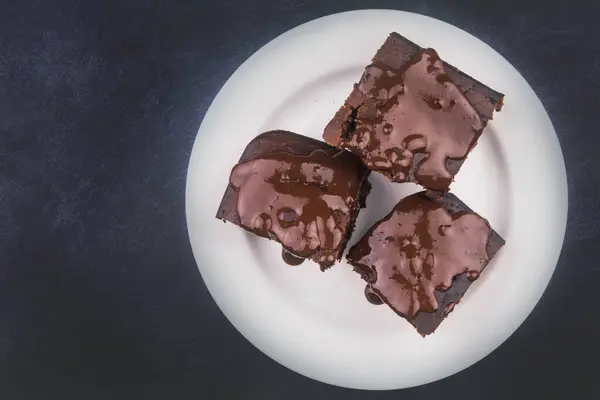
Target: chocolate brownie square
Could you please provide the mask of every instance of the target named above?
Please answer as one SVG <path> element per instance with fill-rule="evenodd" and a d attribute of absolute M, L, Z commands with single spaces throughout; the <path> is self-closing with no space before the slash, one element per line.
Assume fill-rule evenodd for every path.
<path fill-rule="evenodd" d="M 248 144 L 239 161 L 232 169 L 228 185 L 218 210 L 216 217 L 239 226 L 259 236 L 275 240 L 282 244 L 284 261 L 295 266 L 308 257 L 319 264 L 323 270 L 333 265 L 335 261 L 340 259 L 354 227 L 355 221 L 370 189 L 368 178 L 370 171 L 366 169 L 359 158 L 351 153 L 331 146 L 323 142 L 291 132 L 278 130 L 262 133 Z"/>
<path fill-rule="evenodd" d="M 461 299 L 471 284 L 478 277 L 505 242 L 490 226 L 488 221 L 474 212 L 455 196 L 449 193 L 434 200 L 423 191 L 407 197 L 400 201 L 388 215 L 373 226 L 358 243 L 348 251 L 348 261 L 367 283 L 365 293 L 370 302 L 377 304 L 385 303 L 399 315 L 408 320 L 422 336 L 433 333 Z"/>
<path fill-rule="evenodd" d="M 493 90 L 441 60 L 433 49 L 423 49 L 397 33 L 392 32 L 364 72 L 343 106 L 325 128 L 323 136 L 326 142 L 338 147 L 347 149 L 358 155 L 369 169 L 380 172 L 394 182 L 416 182 L 428 189 L 440 193 L 446 192 L 468 154 L 474 146 L 494 112 L 500 110 L 503 104 L 503 95 Z"/>

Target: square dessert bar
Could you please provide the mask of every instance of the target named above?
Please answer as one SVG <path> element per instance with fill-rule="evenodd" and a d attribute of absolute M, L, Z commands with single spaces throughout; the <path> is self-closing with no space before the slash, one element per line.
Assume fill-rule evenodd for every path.
<path fill-rule="evenodd" d="M 474 146 L 494 111 L 501 111 L 504 96 L 441 60 L 433 49 L 423 49 L 397 33 L 391 33 L 386 41 L 376 54 L 342 107 L 326 127 L 323 136 L 326 142 L 338 147 L 347 149 L 358 155 L 369 169 L 382 173 L 394 182 L 416 182 L 428 189 L 442 193 L 446 191 L 470 151 Z"/>
<path fill-rule="evenodd" d="M 370 171 L 366 169 L 359 158 L 349 152 L 332 147 L 325 143 L 291 132 L 278 130 L 262 133 L 247 145 L 238 163 L 232 169 L 228 185 L 218 210 L 216 217 L 239 226 L 259 236 L 275 240 L 283 245 L 282 256 L 289 264 L 296 265 L 308 258 L 319 264 L 323 271 L 340 259 L 354 227 L 355 221 L 370 189 L 368 178 Z"/>
<path fill-rule="evenodd" d="M 368 284 L 364 290 L 368 300 L 375 304 L 385 303 L 399 315 L 408 320 L 422 336 L 433 333 L 461 299 L 471 284 L 481 273 L 505 242 L 490 226 L 488 222 L 470 209 L 454 195 L 448 193 L 434 200 L 422 192 L 404 198 L 394 208 L 391 213 L 374 225 L 359 242 L 350 249 L 347 257 L 349 262 Z"/>

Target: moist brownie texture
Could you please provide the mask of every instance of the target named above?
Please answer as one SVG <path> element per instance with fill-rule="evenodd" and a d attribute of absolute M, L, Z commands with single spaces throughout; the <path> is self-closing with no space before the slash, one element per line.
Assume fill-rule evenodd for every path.
<path fill-rule="evenodd" d="M 229 182 L 216 216 L 220 219 L 233 223 L 259 236 L 275 240 L 282 244 L 282 255 L 287 264 L 296 265 L 308 258 L 318 263 L 322 269 L 328 268 L 340 259 L 346 244 L 352 232 L 356 218 L 370 189 L 368 179 L 369 171 L 354 154 L 332 147 L 325 143 L 289 131 L 270 131 L 259 135 L 248 144 L 239 161 L 232 169 Z"/>
<path fill-rule="evenodd" d="M 428 189 L 442 194 L 446 191 L 469 152 L 474 146 L 494 111 L 502 108 L 503 95 L 491 89 L 441 60 L 433 49 L 423 49 L 396 33 L 392 33 L 374 57 L 342 107 L 326 127 L 323 136 L 328 143 L 351 151 L 359 156 L 368 168 L 382 173 L 394 182 L 416 182 Z"/>
<path fill-rule="evenodd" d="M 486 220 L 471 210 L 455 196 L 449 193 L 434 200 L 423 191 L 405 198 L 396 205 L 390 214 L 374 225 L 360 241 L 350 249 L 347 258 L 356 271 L 368 282 L 365 292 L 368 300 L 375 304 L 385 303 L 399 315 L 408 320 L 422 336 L 433 333 L 463 296 L 473 281 L 477 279 L 488 263 L 504 244 L 504 240 L 492 229 Z"/>

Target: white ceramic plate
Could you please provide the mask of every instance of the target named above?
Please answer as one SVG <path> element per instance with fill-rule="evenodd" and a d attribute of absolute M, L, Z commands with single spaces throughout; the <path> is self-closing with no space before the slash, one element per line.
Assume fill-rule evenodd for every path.
<path fill-rule="evenodd" d="M 566 173 L 557 137 L 544 108 L 526 81 L 505 59 L 481 41 L 458 28 L 428 17 L 399 11 L 369 10 L 332 15 L 306 23 L 276 38 L 250 57 L 231 77 L 214 100 L 200 127 L 189 165 L 186 198 L 187 221 L 193 252 L 205 283 L 223 313 L 248 340 L 274 360 L 303 375 L 335 385 L 367 389 L 395 389 L 427 383 L 461 371 L 490 353 L 512 334 L 534 308 L 553 273 L 563 240 L 567 211 Z M 214 218 L 232 168 L 248 142 L 260 132 L 278 128 L 320 138 L 323 128 L 338 109 L 390 31 L 396 31 L 424 47 L 434 47 L 443 59 L 506 95 L 505 106 L 488 127 L 458 175 L 451 190 L 486 219 L 508 242 L 437 332 L 424 339 L 406 322 L 387 307 L 368 304 L 363 293 L 364 283 L 345 261 L 323 274 L 315 263 L 307 262 L 298 267 L 289 267 L 281 261 L 279 244 L 254 237 L 232 224 L 226 224 Z M 357 241 L 371 224 L 388 213 L 398 200 L 419 188 L 409 184 L 391 184 L 374 173 L 371 178 L 374 188 L 360 217 L 351 244 Z"/>

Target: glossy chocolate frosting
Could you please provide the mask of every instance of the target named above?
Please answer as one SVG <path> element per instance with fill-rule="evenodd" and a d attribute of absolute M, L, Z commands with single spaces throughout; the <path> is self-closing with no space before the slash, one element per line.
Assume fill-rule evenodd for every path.
<path fill-rule="evenodd" d="M 357 88 L 363 98 L 361 104 L 357 105 L 351 128 L 338 144 L 360 156 L 369 168 L 383 173 L 395 182 L 416 181 L 433 190 L 446 190 L 450 184 L 456 171 L 452 166 L 452 161 L 464 159 L 485 126 L 477 111 L 448 76 L 436 52 L 431 49 L 420 49 L 411 60 L 398 69 L 377 62 L 367 67 Z"/>
<path fill-rule="evenodd" d="M 315 150 L 307 156 L 299 156 L 286 153 L 277 153 L 267 154 L 237 165 L 233 169 L 230 176 L 230 183 L 238 193 L 237 204 L 237 214 L 242 226 L 260 236 L 277 239 L 290 254 L 284 254 L 284 260 L 297 264 L 301 258 L 309 258 L 318 252 L 320 256 L 317 261 L 323 265 L 332 265 L 341 253 L 340 249 L 345 243 L 345 235 L 353 213 L 361 205 L 355 203 L 362 177 L 357 177 L 352 169 L 341 168 L 337 159 L 321 150 Z"/>
<path fill-rule="evenodd" d="M 492 231 L 487 221 L 475 213 L 463 211 L 451 214 L 441 203 L 430 200 L 419 193 L 408 197 L 399 202 L 390 214 L 378 223 L 349 251 L 348 258 L 351 264 L 355 266 L 369 284 L 365 292 L 370 302 L 377 302 L 372 296 L 377 295 L 399 314 L 411 320 L 420 312 L 433 312 L 438 309 L 438 297 L 435 293 L 448 290 L 457 276 L 464 275 L 470 280 L 475 280 L 490 259 L 487 246 Z M 450 310 L 444 310 L 444 314 L 448 314 Z"/>

